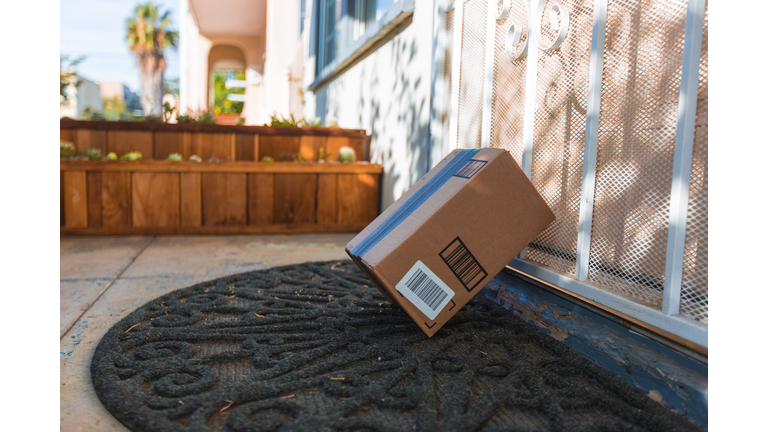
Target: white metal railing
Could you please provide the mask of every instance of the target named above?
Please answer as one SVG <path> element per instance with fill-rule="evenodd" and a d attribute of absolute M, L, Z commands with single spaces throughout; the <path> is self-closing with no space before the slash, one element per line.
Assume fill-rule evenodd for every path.
<path fill-rule="evenodd" d="M 438 3 L 433 101 L 433 149 L 500 147 L 510 151 L 558 217 L 510 266 L 707 348 L 708 344 L 707 155 L 708 65 L 706 0 L 529 0 L 460 0 Z M 450 29 L 451 41 L 446 39 L 445 29 Z"/>

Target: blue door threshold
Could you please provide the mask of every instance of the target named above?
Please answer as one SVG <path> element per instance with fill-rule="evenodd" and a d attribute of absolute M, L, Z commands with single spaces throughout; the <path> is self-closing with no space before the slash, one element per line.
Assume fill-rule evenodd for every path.
<path fill-rule="evenodd" d="M 621 318 L 609 314 L 566 294 L 510 270 L 505 270 L 494 278 L 481 292 L 547 334 L 557 339 L 603 368 L 615 374 L 645 392 L 649 397 L 683 415 L 699 426 L 708 428 L 708 369 L 707 356 L 639 328 L 634 328 Z"/>

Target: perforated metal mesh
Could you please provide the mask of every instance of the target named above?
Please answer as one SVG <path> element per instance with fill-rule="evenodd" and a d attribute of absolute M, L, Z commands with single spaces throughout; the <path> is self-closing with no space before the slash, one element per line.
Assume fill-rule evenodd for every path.
<path fill-rule="evenodd" d="M 444 73 L 443 80 L 444 84 L 443 93 L 443 102 L 442 131 L 443 129 L 442 138 L 445 143 L 445 149 L 450 141 L 450 127 L 452 90 L 452 67 L 454 51 L 453 49 L 455 20 L 455 9 L 451 9 L 446 13 L 445 30 L 445 48 Z"/>
<path fill-rule="evenodd" d="M 463 15 L 461 61 L 459 91 L 458 126 L 458 148 L 479 148 L 481 143 L 483 97 L 485 77 L 485 49 L 488 0 L 469 0 L 464 3 Z"/>
<path fill-rule="evenodd" d="M 687 219 L 680 308 L 680 314 L 708 323 L 708 123 L 708 4 L 705 11 L 697 100 L 696 123 L 694 138 Z"/>
<path fill-rule="evenodd" d="M 490 144 L 492 148 L 502 148 L 508 150 L 518 163 L 522 165 L 524 115 L 525 99 L 526 73 L 528 62 L 527 58 L 511 62 L 505 50 L 505 44 L 507 33 L 513 24 L 521 28 L 521 39 L 517 49 L 516 54 L 522 51 L 527 39 L 528 29 L 528 20 L 525 0 L 511 0 L 509 13 L 505 19 L 495 21 L 495 37 L 491 124 Z"/>
<path fill-rule="evenodd" d="M 596 183 L 588 279 L 608 289 L 622 293 L 657 308 L 661 307 L 665 267 L 671 182 L 672 174 L 686 9 L 686 1 L 676 0 L 610 1 L 608 7 L 597 158 Z"/>
<path fill-rule="evenodd" d="M 609 0 L 607 13 L 605 42 L 591 234 L 588 281 L 595 286 L 627 296 L 638 302 L 661 310 L 665 272 L 670 204 L 687 4 L 686 0 Z M 556 215 L 556 221 L 528 247 L 527 259 L 573 276 L 575 271 L 583 166 L 594 0 L 558 0 L 569 11 L 570 29 L 562 45 L 557 50 L 543 51 L 532 41 L 529 50 L 538 50 L 536 95 L 526 95 L 526 78 L 529 60 L 510 61 L 505 50 L 506 34 L 513 23 L 523 28 L 518 53 L 523 48 L 528 31 L 527 0 L 512 0 L 508 17 L 495 21 L 490 146 L 505 149 L 521 164 L 526 97 L 535 97 L 531 180 Z M 682 280 L 680 314 L 707 323 L 708 317 L 708 10 L 704 26 Z M 452 71 L 446 62 L 446 83 L 459 78 L 458 135 L 458 148 L 474 148 L 480 145 L 484 67 L 486 0 L 465 1 L 461 47 L 447 48 L 446 56 L 461 55 L 461 71 Z M 547 0 L 541 22 L 544 45 L 555 38 L 548 15 L 554 0 Z M 450 98 L 450 85 L 445 85 L 446 96 Z M 459 31 L 455 23 L 448 31 Z"/>
<path fill-rule="evenodd" d="M 558 0 L 557 2 L 571 11 L 568 36 L 557 50 L 540 51 L 537 70 L 536 112 L 535 117 L 531 181 L 555 214 L 556 220 L 528 246 L 527 259 L 555 268 L 564 273 L 573 275 L 575 271 L 582 175 L 590 53 L 592 34 L 593 0 Z M 544 44 L 548 45 L 556 38 L 557 32 L 552 30 L 549 19 L 544 18 L 542 22 L 542 33 Z M 555 1 L 549 0 L 545 10 Z"/>

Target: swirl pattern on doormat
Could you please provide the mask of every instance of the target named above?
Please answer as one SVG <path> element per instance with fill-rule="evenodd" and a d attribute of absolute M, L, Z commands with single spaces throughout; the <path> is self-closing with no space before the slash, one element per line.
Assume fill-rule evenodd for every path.
<path fill-rule="evenodd" d="M 464 307 L 433 338 L 428 338 L 402 311 L 387 302 L 350 260 L 287 266 L 229 276 L 171 292 L 140 307 L 111 328 L 97 346 L 91 365 L 92 380 L 98 397 L 109 412 L 133 431 L 400 431 L 407 430 L 438 431 L 597 431 L 602 430 L 647 431 L 700 430 L 693 424 L 481 295 Z"/>

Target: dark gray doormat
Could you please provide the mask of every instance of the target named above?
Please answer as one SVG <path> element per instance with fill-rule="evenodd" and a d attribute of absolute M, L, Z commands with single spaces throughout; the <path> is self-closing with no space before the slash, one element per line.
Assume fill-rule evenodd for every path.
<path fill-rule="evenodd" d="M 112 327 L 97 346 L 91 365 L 93 385 L 103 405 L 123 424 L 134 431 L 272 431 L 477 431 L 650 431 L 699 430 L 694 425 L 559 342 L 547 336 L 483 296 L 478 296 L 430 340 L 404 313 L 387 302 L 350 260 L 297 265 L 235 275 L 177 290 L 144 305 Z"/>

